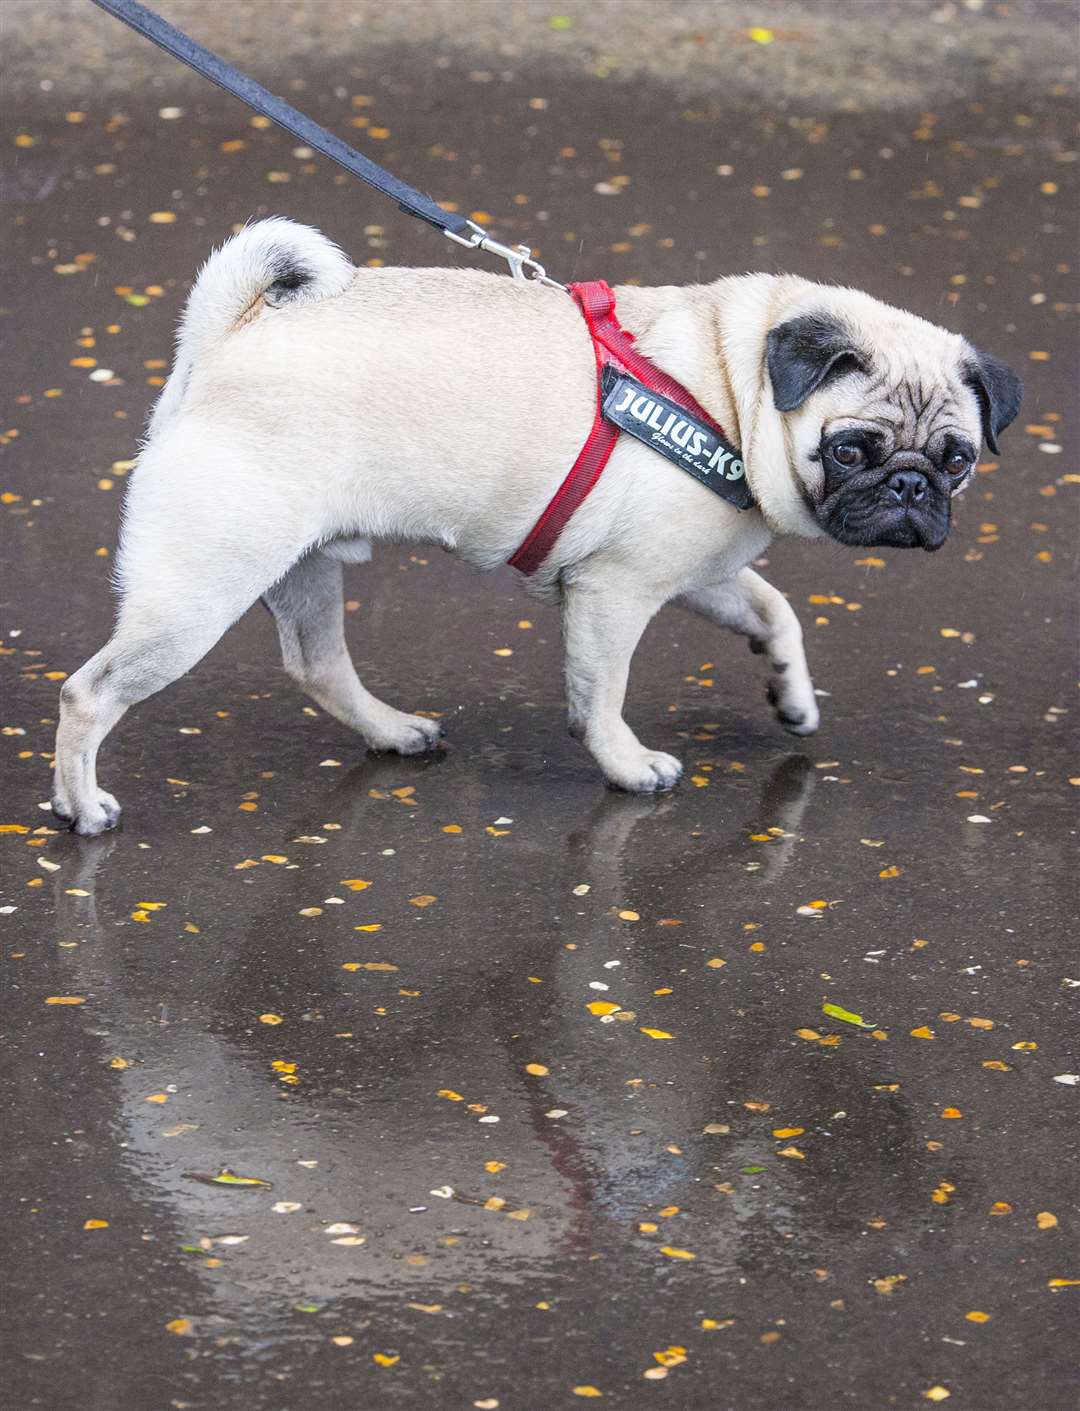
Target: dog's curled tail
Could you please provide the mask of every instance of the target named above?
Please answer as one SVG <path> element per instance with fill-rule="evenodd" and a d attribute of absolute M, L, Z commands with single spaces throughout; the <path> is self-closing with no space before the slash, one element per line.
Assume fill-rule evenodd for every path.
<path fill-rule="evenodd" d="M 346 255 L 319 231 L 280 217 L 272 217 L 247 226 L 210 255 L 194 282 L 179 325 L 174 368 L 154 410 L 148 430 L 152 435 L 179 405 L 192 366 L 252 313 L 261 299 L 272 306 L 311 302 L 342 293 L 356 271 Z"/>

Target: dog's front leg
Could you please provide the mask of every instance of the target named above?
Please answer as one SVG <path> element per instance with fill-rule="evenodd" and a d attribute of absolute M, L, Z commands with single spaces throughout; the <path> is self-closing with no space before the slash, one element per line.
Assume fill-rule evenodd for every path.
<path fill-rule="evenodd" d="M 671 755 L 645 748 L 622 718 L 622 712 L 631 659 L 646 625 L 665 600 L 627 578 L 594 572 L 573 581 L 564 589 L 563 616 L 566 688 L 571 733 L 583 741 L 612 785 L 631 792 L 646 793 L 672 788 L 683 771 L 680 762 Z"/>
<path fill-rule="evenodd" d="M 819 712 L 805 655 L 801 625 L 793 609 L 782 594 L 753 570 L 745 567 L 733 580 L 682 595 L 678 600 L 680 605 L 749 638 L 751 650 L 767 656 L 773 674 L 766 693 L 779 721 L 789 733 L 802 736 L 814 733 L 819 725 Z"/>

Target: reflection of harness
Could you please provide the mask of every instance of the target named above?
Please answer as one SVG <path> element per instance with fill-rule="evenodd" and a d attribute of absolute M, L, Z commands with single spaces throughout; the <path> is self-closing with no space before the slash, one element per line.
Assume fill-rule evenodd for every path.
<path fill-rule="evenodd" d="M 509 564 L 528 576 L 538 571 L 563 529 L 598 481 L 623 429 L 660 453 L 740 510 L 754 505 L 739 451 L 726 439 L 724 431 L 683 386 L 634 349 L 634 335 L 621 328 L 615 310 L 615 294 L 603 280 L 566 286 L 584 316 L 593 346 L 597 370 L 597 403 L 592 429 L 568 474 Z"/>

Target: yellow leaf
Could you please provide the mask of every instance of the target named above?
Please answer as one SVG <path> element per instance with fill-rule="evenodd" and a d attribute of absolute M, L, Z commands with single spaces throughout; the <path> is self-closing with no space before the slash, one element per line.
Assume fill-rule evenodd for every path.
<path fill-rule="evenodd" d="M 507 1163 L 495 1160 L 485 1162 L 485 1170 L 490 1173 L 495 1174 L 506 1168 Z"/>
<path fill-rule="evenodd" d="M 1036 1224 L 1039 1229 L 1048 1229 L 1057 1227 L 1058 1223 L 1058 1219 L 1052 1212 L 1046 1211 L 1039 1211 L 1036 1216 Z"/>
<path fill-rule="evenodd" d="M 583 1384 L 572 1387 L 573 1394 L 585 1398 L 595 1398 L 603 1396 L 603 1393 L 596 1387 L 590 1384 Z"/>
<path fill-rule="evenodd" d="M 145 1101 L 155 1103 L 160 1105 L 166 1103 L 169 1099 L 169 1095 L 163 1092 L 158 1092 L 145 1097 Z"/>
<path fill-rule="evenodd" d="M 670 1205 L 661 1209 L 658 1213 L 659 1217 L 664 1218 L 668 1218 L 680 1212 L 678 1205 Z"/>
<path fill-rule="evenodd" d="M 190 1319 L 182 1317 L 168 1321 L 165 1325 L 166 1330 L 177 1335 L 185 1335 L 190 1334 L 193 1330 L 193 1325 Z"/>
<path fill-rule="evenodd" d="M 370 881 L 359 879 L 342 879 L 341 885 L 355 891 L 362 891 L 372 885 Z"/>
<path fill-rule="evenodd" d="M 89 1219 L 84 1222 L 83 1230 L 92 1230 L 106 1228 L 109 1226 L 109 1221 L 101 1219 Z"/>
<path fill-rule="evenodd" d="M 130 1065 L 129 1060 L 119 1056 L 110 1059 L 110 1067 L 118 1070 L 127 1069 Z"/>
<path fill-rule="evenodd" d="M 442 827 L 441 831 L 447 834 L 453 834 L 451 835 L 461 834 L 463 830 L 461 826 L 456 824 L 450 824 Z"/>
<path fill-rule="evenodd" d="M 662 1030 L 649 1027 L 641 1027 L 640 1031 L 653 1039 L 662 1040 L 667 1040 L 674 1039 L 674 1035 Z"/>
<path fill-rule="evenodd" d="M 360 967 L 368 971 L 387 972 L 395 972 L 399 970 L 399 967 L 391 963 L 374 961 L 362 963 Z"/>
<path fill-rule="evenodd" d="M 883 878 L 892 878 L 901 875 L 901 869 L 893 864 L 879 871 L 879 876 Z"/>
<path fill-rule="evenodd" d="M 966 1320 L 976 1323 L 981 1324 L 990 1320 L 991 1315 L 983 1311 L 977 1310 L 973 1310 L 965 1314 Z"/>
<path fill-rule="evenodd" d="M 747 32 L 749 38 L 754 42 L 761 45 L 769 45 L 774 41 L 775 35 L 773 31 L 767 28 L 759 27 L 752 27 Z"/>
<path fill-rule="evenodd" d="M 29 833 L 30 830 L 28 826 L 13 824 L 0 825 L 0 834 L 14 834 L 21 835 Z"/>
<path fill-rule="evenodd" d="M 946 1388 L 940 1385 L 935 1385 L 922 1392 L 923 1397 L 934 1402 L 939 1402 L 949 1398 L 951 1394 Z"/>
<path fill-rule="evenodd" d="M 449 1089 L 442 1089 L 437 1091 L 437 1096 L 441 1097 L 448 1100 L 456 1102 L 464 1100 L 461 1094 Z"/>
<path fill-rule="evenodd" d="M 529 1219 L 531 1212 L 527 1209 L 523 1208 L 507 1212 L 507 1218 L 519 1221 L 525 1221 Z"/>
<path fill-rule="evenodd" d="M 536 1076 L 545 1076 L 549 1074 L 549 1068 L 542 1064 L 536 1063 L 530 1063 L 525 1065 L 525 1071 L 531 1075 Z"/>
<path fill-rule="evenodd" d="M 608 1001 L 594 1001 L 587 1003 L 586 1007 L 593 1015 L 602 1016 L 616 1012 L 620 1007 L 619 1005 Z"/>
<path fill-rule="evenodd" d="M 943 1108 L 940 1115 L 942 1119 L 961 1119 L 963 1115 L 960 1109 L 951 1106 Z"/>
<path fill-rule="evenodd" d="M 1050 1278 L 1047 1283 L 1048 1288 L 1059 1288 L 1080 1286 L 1080 1279 L 1056 1278 Z"/>
<path fill-rule="evenodd" d="M 376 932 L 382 929 L 382 923 L 366 923 L 353 928 L 359 932 L 371 933 Z"/>
<path fill-rule="evenodd" d="M 935 1037 L 931 1029 L 927 1026 L 922 1026 L 911 1030 L 911 1036 L 931 1040 Z"/>
<path fill-rule="evenodd" d="M 999 1060 L 986 1060 L 981 1064 L 984 1068 L 996 1071 L 1007 1072 L 1012 1071 L 1011 1066 Z"/>
<path fill-rule="evenodd" d="M 804 1134 L 805 1129 L 801 1127 L 782 1127 L 773 1129 L 772 1135 L 776 1138 L 781 1139 L 793 1137 Z"/>
<path fill-rule="evenodd" d="M 722 968 L 728 963 L 723 959 L 718 957 L 714 957 L 705 962 L 707 968 Z"/>
<path fill-rule="evenodd" d="M 422 894 L 409 899 L 409 904 L 413 905 L 419 908 L 425 908 L 437 901 L 436 895 Z"/>
<path fill-rule="evenodd" d="M 801 1160 L 805 1159 L 805 1153 L 793 1145 L 789 1145 L 778 1150 L 777 1154 L 783 1157 L 792 1158 Z"/>
<path fill-rule="evenodd" d="M 660 1252 L 670 1258 L 681 1260 L 694 1260 L 697 1256 L 693 1253 L 689 1251 L 668 1246 L 660 1247 Z"/>
<path fill-rule="evenodd" d="M 282 1016 L 270 1012 L 259 1015 L 259 1022 L 270 1026 L 282 1024 Z"/>
<path fill-rule="evenodd" d="M 991 1206 L 989 1213 L 993 1216 L 1005 1216 L 1013 1213 L 1013 1207 L 1008 1202 L 998 1201 Z"/>
<path fill-rule="evenodd" d="M 618 910 L 617 914 L 620 919 L 631 922 L 638 921 L 640 917 L 639 913 L 628 909 Z"/>
<path fill-rule="evenodd" d="M 400 1354 L 392 1355 L 379 1352 L 373 1353 L 373 1360 L 379 1365 L 385 1367 L 391 1367 L 400 1361 Z"/>
<path fill-rule="evenodd" d="M 43 1002 L 48 1005 L 80 1005 L 85 1003 L 85 998 L 77 996 L 49 996 Z"/>
<path fill-rule="evenodd" d="M 672 1345 L 666 1349 L 652 1353 L 655 1360 L 663 1366 L 668 1367 L 679 1365 L 687 1360 L 685 1346 Z"/>

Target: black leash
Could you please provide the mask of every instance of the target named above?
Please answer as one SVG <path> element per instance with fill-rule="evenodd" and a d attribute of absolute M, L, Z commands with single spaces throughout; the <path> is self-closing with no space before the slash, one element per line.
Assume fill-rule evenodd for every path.
<path fill-rule="evenodd" d="M 255 110 L 343 167 L 348 172 L 396 202 L 403 211 L 422 220 L 465 247 L 482 249 L 508 260 L 514 278 L 528 278 L 559 287 L 532 258 L 529 246 L 509 247 L 491 238 L 483 228 L 463 216 L 445 211 L 434 199 L 401 181 L 348 144 L 135 0 L 92 0 L 96 5 Z"/>

